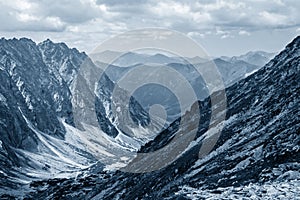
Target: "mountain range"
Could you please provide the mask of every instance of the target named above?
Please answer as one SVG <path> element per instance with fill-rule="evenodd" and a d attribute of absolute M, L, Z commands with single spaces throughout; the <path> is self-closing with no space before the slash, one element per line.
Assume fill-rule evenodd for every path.
<path fill-rule="evenodd" d="M 211 59 L 198 57 L 200 56 L 188 58 L 176 56 L 167 56 L 162 53 L 152 54 L 144 54 L 140 53 L 132 52 L 125 53 L 107 50 L 96 54 L 93 54 L 92 57 L 99 62 L 106 63 L 110 63 L 110 68 L 108 74 L 111 80 L 116 80 L 120 73 L 124 74 L 129 70 L 142 64 L 159 64 L 164 65 L 181 64 L 186 66 L 190 66 L 190 69 L 194 65 L 198 67 L 200 65 L 209 65 Z M 217 67 L 221 75 L 226 86 L 228 86 L 234 83 L 239 80 L 244 78 L 257 70 L 263 66 L 272 59 L 275 54 L 261 51 L 253 51 L 247 53 L 243 55 L 230 57 L 222 56 L 218 58 L 213 58 L 212 60 Z"/>
<path fill-rule="evenodd" d="M 116 102 L 110 97 L 118 79 L 125 73 L 142 62 L 164 64 L 176 69 L 186 77 L 193 87 L 202 89 L 201 79 L 195 79 L 191 70 L 194 64 L 206 67 L 206 62 L 188 64 L 162 54 L 148 56 L 129 53 L 127 58 L 111 64 L 98 82 L 95 92 L 96 103 L 92 107 L 96 109 L 97 121 L 102 130 L 96 136 L 91 123 L 80 127 L 76 127 L 78 117 L 89 122 L 89 112 L 85 113 L 81 110 L 82 104 L 88 107 L 92 105 L 88 100 L 91 90 L 84 94 L 80 94 L 76 90 L 78 82 L 82 83 L 82 87 L 90 88 L 89 84 L 80 73 L 80 67 L 84 65 L 86 70 L 93 69 L 101 63 L 95 63 L 84 53 L 69 48 L 63 43 L 54 43 L 48 40 L 38 44 L 27 38 L 7 40 L 3 38 L 0 41 L 0 192 L 0 198 L 49 199 L 185 199 L 265 198 L 276 199 L 284 198 L 295 199 L 299 197 L 300 175 L 300 139 L 299 135 L 300 125 L 299 97 L 300 93 L 300 35 L 281 52 L 269 61 L 273 54 L 258 52 L 230 58 L 224 57 L 213 59 L 226 85 L 227 102 L 221 102 L 218 106 L 227 105 L 227 113 L 219 113 L 211 129 L 209 120 L 212 114 L 211 101 L 212 97 L 203 96 L 182 116 L 174 115 L 164 129 L 156 135 L 137 137 L 136 130 L 142 127 L 145 133 L 151 132 L 145 127 L 149 122 L 149 114 L 146 106 L 141 101 L 146 98 L 142 93 L 134 97 L 130 103 L 132 110 L 130 114 L 134 123 L 126 127 L 127 132 L 120 130 L 118 125 L 128 120 L 128 115 L 121 113 L 118 118 L 113 117 L 112 107 Z M 116 155 L 134 161 L 133 151 L 144 153 L 152 152 L 165 146 L 175 137 L 177 132 L 187 133 L 197 131 L 194 139 L 173 163 L 159 170 L 145 173 L 131 173 L 115 169 L 119 159 Z M 199 151 L 204 144 L 219 133 L 218 126 L 224 126 L 216 144 L 208 155 L 199 158 Z M 202 120 L 196 130 L 191 130 L 189 125 L 194 124 L 196 119 L 189 117 L 191 113 Z M 130 95 L 127 91 L 120 89 L 120 101 Z M 186 126 L 178 127 L 178 121 L 185 119 Z M 217 91 L 211 95 L 217 98 L 221 93 Z M 153 122 L 155 126 L 159 127 L 159 120 Z M 224 116 L 226 121 L 217 121 Z M 79 95 L 82 101 L 76 101 Z M 171 100 L 166 104 L 173 105 Z"/>

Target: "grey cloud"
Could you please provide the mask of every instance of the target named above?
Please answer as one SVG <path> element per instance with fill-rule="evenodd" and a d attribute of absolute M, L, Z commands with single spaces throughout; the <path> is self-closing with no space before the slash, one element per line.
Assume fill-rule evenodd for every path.
<path fill-rule="evenodd" d="M 58 17 L 63 21 L 67 23 L 83 23 L 90 20 L 95 18 L 101 16 L 101 12 L 100 12 L 90 4 L 88 3 L 83 3 L 82 1 L 78 1 L 74 0 L 75 1 L 65 0 L 52 0 L 51 3 L 49 1 L 43 0 L 35 0 L 31 1 L 34 2 L 39 5 L 39 9 L 37 14 L 47 16 L 51 16 Z"/>
<path fill-rule="evenodd" d="M 265 34 L 267 39 L 271 32 L 279 32 L 276 36 L 280 42 L 284 38 L 294 36 L 290 32 L 300 28 L 300 1 L 292 0 L 246 0 L 242 1 L 228 0 L 187 0 L 183 1 L 177 0 L 75 0 L 54 0 L 50 1 L 42 0 L 20 0 L 10 1 L 0 0 L 0 32 L 11 32 L 7 35 L 18 34 L 13 31 L 26 31 L 38 37 L 37 31 L 43 31 L 46 36 L 50 36 L 56 40 L 68 41 L 75 46 L 77 45 L 85 50 L 91 48 L 97 43 L 119 33 L 129 30 L 147 27 L 161 27 L 173 29 L 184 33 L 205 43 L 206 41 L 222 43 L 227 40 L 232 42 L 233 38 L 249 38 L 253 37 L 260 38 Z M 22 3 L 32 4 L 32 6 L 21 6 L 17 4 Z M 273 40 L 269 46 L 275 43 Z M 239 44 L 233 48 L 237 49 Z M 276 49 L 274 45 L 272 49 Z"/>
<path fill-rule="evenodd" d="M 28 14 L 24 14 L 20 13 L 14 9 L 10 9 L 12 8 L 2 5 L 0 9 L 0 20 L 1 18 L 0 30 L 5 31 L 43 31 L 60 32 L 64 30 L 65 30 L 66 26 L 65 24 L 61 22 L 58 18 L 54 18 L 48 17 L 40 19 L 34 16 L 32 16 Z"/>
<path fill-rule="evenodd" d="M 240 3 L 233 1 L 210 1 L 215 3 L 204 4 L 202 11 L 209 10 L 208 12 L 212 18 L 212 23 L 213 23 L 224 28 L 245 28 L 249 30 L 257 30 L 279 28 L 287 28 L 299 26 L 300 20 L 300 16 L 298 11 L 300 7 L 300 1 L 284 1 L 278 0 L 253 1 L 247 0 L 245 1 L 241 1 L 240 6 L 237 5 Z M 205 8 L 208 4 L 211 9 Z"/>
<path fill-rule="evenodd" d="M 66 0 L 62 1 L 56 0 L 50 2 L 45 0 L 37 1 L 39 0 L 30 0 L 22 2 L 26 5 L 23 9 L 21 5 L 17 5 L 18 2 L 8 3 L 0 2 L 0 18 L 1 22 L 0 26 L 0 30 L 5 31 L 41 31 L 60 32 L 65 30 L 69 25 L 78 24 L 82 24 L 101 16 L 101 11 L 88 3 L 84 3 L 80 1 L 70 1 Z"/>
<path fill-rule="evenodd" d="M 130 5 L 145 4 L 149 1 L 145 0 L 125 0 L 127 1 L 121 0 L 97 0 L 96 3 L 99 4 L 104 4 L 110 6 L 118 6 L 123 5 L 127 6 Z"/>
<path fill-rule="evenodd" d="M 248 0 L 239 2 L 230 0 L 226 1 L 225 0 L 195 1 L 190 0 L 186 1 L 168 1 L 136 1 L 98 0 L 98 4 L 105 4 L 108 10 L 118 14 L 117 17 L 107 20 L 115 20 L 123 22 L 130 28 L 135 28 L 151 26 L 161 26 L 175 29 L 182 32 L 201 31 L 209 29 L 214 30 L 218 27 L 227 31 L 244 29 L 248 31 L 262 30 L 278 28 L 287 28 L 299 26 L 300 18 L 297 8 L 300 8 L 300 1 L 296 1 L 286 0 L 288 1 L 274 0 L 254 1 Z"/>
<path fill-rule="evenodd" d="M 189 0 L 184 1 L 176 0 L 123 0 L 55 0 L 51 1 L 41 0 L 24 0 L 24 2 L 35 5 L 28 9 L 21 9 L 13 3 L 0 3 L 0 20 L 1 18 L 0 30 L 5 31 L 23 30 L 28 31 L 45 31 L 78 32 L 82 31 L 87 32 L 99 32 L 108 35 L 127 30 L 148 27 L 162 27 L 174 29 L 185 33 L 196 32 L 201 33 L 201 38 L 206 33 L 211 34 L 215 34 L 221 37 L 233 33 L 237 33 L 242 30 L 250 33 L 254 31 L 263 30 L 282 29 L 294 27 L 299 27 L 300 21 L 300 1 L 284 0 L 262 0 L 258 1 L 248 0 L 238 2 L 233 0 L 203 0 L 199 1 Z"/>

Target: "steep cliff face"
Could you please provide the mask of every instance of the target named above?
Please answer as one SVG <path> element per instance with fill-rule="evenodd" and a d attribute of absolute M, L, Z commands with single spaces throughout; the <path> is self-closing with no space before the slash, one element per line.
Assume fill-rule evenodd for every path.
<path fill-rule="evenodd" d="M 0 113 L 1 169 L 1 186 L 8 187 L 20 183 L 17 178 L 26 180 L 28 176 L 23 177 L 24 169 L 28 168 L 47 171 L 52 162 L 50 157 L 42 159 L 41 151 L 50 155 L 55 155 L 44 142 L 44 136 L 47 136 L 62 140 L 64 139 L 66 131 L 62 123 L 74 124 L 73 122 L 70 85 L 74 76 L 74 70 L 80 66 L 80 65 L 87 56 L 74 49 L 70 49 L 64 44 L 55 44 L 48 40 L 38 45 L 29 39 L 23 38 L 22 39 L 0 40 L 0 101 Z M 39 130 L 43 134 L 38 134 Z"/>
<path fill-rule="evenodd" d="M 3 124 L 3 134 L 1 134 L 1 140 L 11 146 L 21 148 L 34 148 L 36 145 L 36 140 L 32 133 L 27 126 L 25 121 L 22 116 L 23 114 L 34 123 L 37 128 L 43 130 L 47 133 L 59 137 L 63 137 L 63 133 L 64 131 L 56 117 L 59 112 L 66 107 L 62 104 L 68 104 L 65 102 L 61 102 L 57 101 L 61 87 L 65 89 L 62 95 L 67 101 L 68 97 L 68 86 L 51 75 L 51 70 L 44 64 L 42 56 L 36 44 L 30 40 L 26 39 L 14 40 L 7 40 L 1 39 L 1 93 L 3 101 L 1 101 L 3 115 L 1 115 L 2 119 L 6 121 Z M 60 114 L 61 118 L 64 114 Z"/>
<path fill-rule="evenodd" d="M 23 115 L 36 126 L 36 128 L 47 134 L 62 138 L 64 134 L 64 130 L 57 118 L 65 118 L 66 122 L 72 124 L 72 114 L 71 93 L 69 87 L 75 75 L 76 70 L 87 56 L 85 54 L 81 54 L 76 50 L 67 48 L 66 44 L 54 44 L 48 40 L 43 43 L 36 45 L 33 41 L 24 38 L 19 40 L 15 39 L 9 40 L 1 39 L 1 92 L 3 109 L 0 110 L 6 114 L 0 115 L 4 119 L 9 116 L 13 117 L 5 123 L 7 127 L 2 131 L 10 131 L 0 137 L 10 138 L 9 134 L 16 134 L 11 136 L 12 140 L 6 140 L 11 146 L 26 148 L 34 147 L 34 138 L 30 137 L 26 137 L 31 132 L 25 129 L 26 124 L 22 116 Z"/>

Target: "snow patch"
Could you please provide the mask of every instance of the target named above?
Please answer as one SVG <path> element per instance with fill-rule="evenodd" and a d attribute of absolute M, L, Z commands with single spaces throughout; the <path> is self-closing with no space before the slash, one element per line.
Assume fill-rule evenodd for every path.
<path fill-rule="evenodd" d="M 127 164 L 125 163 L 118 162 L 114 163 L 110 165 L 106 165 L 104 169 L 102 170 L 107 171 L 113 171 L 117 169 L 119 169 L 125 167 L 126 167 Z"/>
<path fill-rule="evenodd" d="M 250 72 L 245 74 L 245 78 L 258 71 L 260 69 L 256 69 Z"/>
<path fill-rule="evenodd" d="M 3 102 L 5 106 L 9 106 L 7 104 L 7 100 L 0 92 L 0 101 Z"/>
<path fill-rule="evenodd" d="M 208 199 L 212 200 L 227 199 L 265 199 L 269 200 L 278 199 L 299 199 L 300 195 L 300 189 L 299 191 L 300 184 L 300 180 L 290 180 L 292 181 L 278 182 L 268 182 L 264 184 L 260 184 L 256 183 L 255 184 L 251 183 L 249 185 L 237 187 L 233 187 L 219 188 L 212 190 L 208 190 L 200 188 L 193 188 L 189 186 L 183 186 L 179 191 L 174 194 L 186 197 L 188 199 Z"/>

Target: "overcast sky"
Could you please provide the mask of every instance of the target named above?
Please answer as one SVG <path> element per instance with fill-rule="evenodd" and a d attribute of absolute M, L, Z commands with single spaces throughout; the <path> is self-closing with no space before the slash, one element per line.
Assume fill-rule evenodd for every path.
<path fill-rule="evenodd" d="M 181 1 L 161 0 L 56 0 L 49 1 L 43 0 L 0 0 L 0 33 L 2 37 L 10 38 L 15 37 L 29 37 L 38 42 L 49 38 L 56 42 L 65 42 L 71 47 L 75 47 L 82 51 L 91 52 L 98 44 L 114 35 L 125 31 L 147 27 L 158 27 L 167 28 L 181 32 L 191 37 L 206 49 L 211 56 L 229 55 L 239 55 L 251 50 L 262 50 L 270 52 L 278 52 L 297 35 L 300 35 L 300 0 L 247 0 L 243 1 L 227 0 L 204 0 L 200 1 L 192 0 Z"/>

